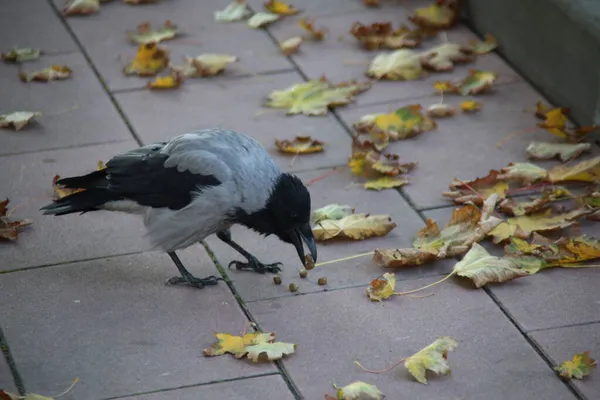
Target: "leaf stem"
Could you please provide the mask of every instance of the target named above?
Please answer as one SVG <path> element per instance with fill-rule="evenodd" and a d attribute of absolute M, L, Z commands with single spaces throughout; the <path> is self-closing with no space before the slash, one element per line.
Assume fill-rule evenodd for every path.
<path fill-rule="evenodd" d="M 316 267 L 338 262 L 345 261 L 357 258 L 363 257 L 374 254 L 374 251 L 370 251 L 372 252 L 363 253 L 346 257 L 341 258 L 323 262 L 319 263 L 316 263 L 315 266 Z"/>
<path fill-rule="evenodd" d="M 370 373 L 376 373 L 374 374 L 384 373 L 389 371 L 393 369 L 401 363 L 405 361 L 408 358 L 403 358 L 397 362 L 390 367 L 385 369 L 379 370 L 372 370 L 368 369 L 361 365 L 359 361 L 355 361 L 353 362 L 363 370 Z"/>
<path fill-rule="evenodd" d="M 431 287 L 443 282 L 451 277 L 455 275 L 456 271 L 453 271 L 440 280 L 437 281 L 420 288 L 411 290 L 404 292 L 394 292 L 395 295 L 405 295 L 417 292 Z"/>
<path fill-rule="evenodd" d="M 78 383 L 79 379 L 80 378 L 75 378 L 71 385 L 64 391 L 57 395 L 51 397 L 56 398 L 58 398 L 63 396 L 70 392 L 77 383 Z"/>

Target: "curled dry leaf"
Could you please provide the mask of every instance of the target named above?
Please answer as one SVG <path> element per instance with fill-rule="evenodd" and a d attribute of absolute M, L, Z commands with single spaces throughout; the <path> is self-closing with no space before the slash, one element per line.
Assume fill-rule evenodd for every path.
<path fill-rule="evenodd" d="M 479 288 L 489 283 L 500 283 L 529 275 L 529 273 L 520 267 L 518 263 L 512 259 L 493 256 L 488 253 L 481 245 L 475 243 L 460 262 L 456 263 L 452 270 L 454 274 L 471 279 L 477 288 Z"/>
<path fill-rule="evenodd" d="M 578 379 L 582 379 L 590 373 L 597 366 L 597 362 L 589 356 L 589 351 L 584 351 L 586 352 L 575 354 L 572 359 L 565 361 L 555 368 L 559 373 L 562 377 L 570 379 L 573 378 Z"/>
<path fill-rule="evenodd" d="M 366 153 L 365 160 L 366 166 L 380 174 L 392 177 L 409 172 L 411 170 L 416 166 L 416 162 L 412 162 L 404 163 L 400 162 L 399 154 L 385 154 L 373 151 Z"/>
<path fill-rule="evenodd" d="M 382 53 L 378 55 L 372 60 L 366 73 L 367 76 L 377 79 L 398 80 L 415 80 L 424 76 L 424 72 L 422 66 L 418 53 L 407 49 L 402 49 L 389 53 Z"/>
<path fill-rule="evenodd" d="M 425 8 L 419 8 L 414 11 L 413 15 L 409 17 L 409 20 L 419 27 L 433 29 L 446 29 L 452 26 L 457 21 L 457 12 L 454 6 L 454 2 L 446 0 L 436 0 L 435 3 Z"/>
<path fill-rule="evenodd" d="M 280 342 L 275 342 L 271 343 L 262 343 L 251 345 L 246 347 L 247 354 L 247 358 L 255 362 L 261 362 L 279 360 L 284 356 L 293 354 L 297 348 L 296 344 Z"/>
<path fill-rule="evenodd" d="M 300 13 L 302 10 L 294 8 L 294 6 L 278 0 L 270 0 L 264 3 L 264 5 L 266 10 L 272 13 L 286 16 L 293 15 Z"/>
<path fill-rule="evenodd" d="M 18 131 L 25 127 L 26 125 L 36 117 L 40 117 L 42 115 L 40 112 L 19 111 L 8 114 L 4 114 L 0 115 L 0 128 L 8 128 L 12 127 L 14 130 Z"/>
<path fill-rule="evenodd" d="M 246 0 L 235 0 L 228 5 L 225 9 L 214 12 L 214 20 L 221 22 L 231 22 L 243 20 L 251 14 L 251 11 L 247 7 Z"/>
<path fill-rule="evenodd" d="M 397 226 L 391 219 L 390 215 L 372 215 L 365 213 L 357 213 L 345 217 L 339 220 L 323 220 L 313 226 L 312 230 L 316 241 L 323 241 L 331 239 L 335 237 L 357 240 L 362 240 L 373 237 L 386 235 Z"/>
<path fill-rule="evenodd" d="M 451 106 L 442 103 L 438 103 L 432 105 L 428 107 L 427 112 L 428 116 L 435 118 L 442 118 L 451 117 L 455 115 L 456 113 L 455 109 Z"/>
<path fill-rule="evenodd" d="M 173 39 L 178 35 L 178 28 L 170 20 L 166 20 L 163 25 L 163 26 L 155 30 L 153 30 L 150 23 L 146 22 L 138 25 L 136 32 L 127 32 L 127 35 L 131 41 L 137 44 L 159 43 L 162 41 Z"/>
<path fill-rule="evenodd" d="M 169 62 L 169 57 L 166 48 L 159 46 L 156 43 L 152 42 L 151 43 L 143 44 L 139 46 L 137 53 L 133 61 L 124 67 L 123 72 L 127 75 L 153 76 L 168 66 Z"/>
<path fill-rule="evenodd" d="M 354 208 L 348 205 L 330 204 L 313 211 L 312 215 L 313 225 L 323 220 L 329 219 L 330 220 L 339 220 L 345 217 L 354 213 Z"/>
<path fill-rule="evenodd" d="M 546 160 L 555 158 L 559 158 L 564 163 L 572 160 L 580 156 L 582 153 L 591 151 L 591 143 L 564 143 L 542 142 L 536 142 L 534 141 L 529 144 L 526 150 L 530 158 L 537 160 Z"/>
<path fill-rule="evenodd" d="M 497 177 L 498 180 L 512 181 L 516 181 L 526 185 L 539 181 L 544 181 L 548 179 L 548 171 L 536 165 L 529 163 L 509 163 L 508 166 L 501 169 L 500 173 Z"/>
<path fill-rule="evenodd" d="M 497 74 L 493 72 L 483 71 L 473 69 L 469 69 L 469 74 L 463 81 L 459 83 L 458 87 L 458 91 L 462 96 L 471 95 L 475 95 L 484 93 L 491 89 L 494 83 L 497 78 Z"/>
<path fill-rule="evenodd" d="M 456 85 L 451 82 L 447 81 L 435 81 L 433 85 L 435 92 L 440 94 L 445 92 L 448 93 L 458 92 L 458 89 Z"/>
<path fill-rule="evenodd" d="M 390 297 L 394 294 L 396 281 L 396 277 L 394 273 L 384 273 L 384 274 L 372 281 L 371 281 L 370 285 L 366 290 L 367 297 L 371 300 L 380 302 Z"/>
<path fill-rule="evenodd" d="M 72 71 L 69 67 L 65 66 L 54 65 L 44 69 L 31 72 L 30 73 L 22 72 L 19 75 L 21 82 L 29 82 L 33 81 L 46 82 L 57 80 L 63 80 L 67 79 L 71 77 Z"/>
<path fill-rule="evenodd" d="M 460 104 L 460 106 L 461 110 L 465 113 L 471 113 L 479 111 L 481 108 L 481 104 L 475 101 L 469 100 L 470 101 L 465 101 Z"/>
<path fill-rule="evenodd" d="M 310 136 L 297 136 L 293 141 L 287 140 L 281 140 L 275 139 L 275 143 L 277 147 L 280 151 L 284 153 L 301 154 L 306 154 L 320 152 L 324 151 L 324 142 L 312 139 Z"/>
<path fill-rule="evenodd" d="M 380 0 L 363 0 L 363 4 L 368 7 L 379 7 L 380 5 Z"/>
<path fill-rule="evenodd" d="M 227 333 L 214 333 L 218 341 L 202 351 L 205 356 L 218 356 L 228 353 L 233 355 L 237 358 L 242 358 L 247 352 L 247 347 L 263 343 L 271 343 L 275 341 L 275 332 L 267 333 L 254 332 L 239 336 L 231 335 Z"/>
<path fill-rule="evenodd" d="M 211 77 L 219 74 L 224 71 L 227 66 L 238 61 L 238 57 L 225 54 L 202 54 L 193 58 L 188 56 L 185 57 L 185 63 L 181 66 L 171 66 L 172 69 L 187 78 L 206 77 Z"/>
<path fill-rule="evenodd" d="M 375 249 L 373 260 L 379 266 L 387 268 L 397 268 L 422 265 L 433 261 L 437 259 L 437 255 L 429 251 L 421 250 L 413 248 L 406 248 L 404 249 Z"/>
<path fill-rule="evenodd" d="M 16 241 L 18 237 L 20 229 L 27 226 L 31 225 L 34 221 L 28 219 L 16 220 L 12 221 L 9 217 L 10 213 L 9 212 L 7 216 L 7 207 L 10 202 L 8 198 L 5 200 L 0 202 L 0 241 Z"/>
<path fill-rule="evenodd" d="M 255 29 L 264 27 L 265 26 L 280 19 L 280 15 L 272 13 L 258 12 L 253 15 L 247 22 L 248 26 Z"/>
<path fill-rule="evenodd" d="M 382 400 L 386 397 L 375 385 L 368 384 L 364 382 L 360 381 L 356 381 L 339 389 L 334 383 L 334 387 L 337 391 L 336 396 L 333 400 Z M 327 396 L 325 400 L 329 400 Z"/>
<path fill-rule="evenodd" d="M 354 100 L 354 95 L 366 90 L 371 86 L 368 83 L 346 82 L 335 85 L 330 83 L 326 79 L 322 78 L 319 80 L 313 80 L 294 85 L 284 90 L 276 90 L 270 93 L 265 106 L 272 108 L 283 108 L 287 109 L 287 115 L 301 114 L 308 115 L 325 115 L 330 107 L 334 107 L 348 104 Z"/>
<path fill-rule="evenodd" d="M 579 142 L 588 134 L 595 131 L 600 128 L 599 126 L 587 126 L 574 129 L 567 127 L 568 120 L 566 114 L 570 111 L 569 108 L 548 108 L 540 102 L 538 102 L 535 116 L 545 120 L 537 125 L 556 136 L 571 142 Z"/>
<path fill-rule="evenodd" d="M 595 156 L 597 157 L 582 161 L 576 164 L 568 165 L 558 165 L 552 168 L 548 172 L 549 178 L 551 182 L 555 183 L 569 181 L 594 182 L 600 182 L 600 156 Z"/>
<path fill-rule="evenodd" d="M 63 13 L 65 16 L 86 15 L 96 13 L 100 11 L 100 0 L 73 0 L 63 9 Z"/>
<path fill-rule="evenodd" d="M 473 61 L 473 58 L 469 55 L 470 51 L 465 47 L 455 43 L 444 43 L 427 51 L 420 53 L 419 57 L 422 64 L 425 68 L 440 72 L 445 71 L 451 71 L 454 67 L 454 63 L 465 63 Z"/>
<path fill-rule="evenodd" d="M 155 90 L 176 89 L 180 86 L 184 79 L 184 77 L 178 71 L 174 71 L 170 74 L 165 76 L 158 76 L 153 80 L 147 83 L 147 87 L 150 89 Z"/>
<path fill-rule="evenodd" d="M 326 28 L 322 28 L 318 29 L 314 27 L 314 19 L 302 18 L 299 21 L 299 25 L 307 34 L 307 39 L 315 41 L 322 41 L 325 37 L 328 31 Z"/>
<path fill-rule="evenodd" d="M 465 181 L 455 178 L 453 182 L 449 185 L 451 191 L 443 192 L 443 196 L 451 198 L 457 204 L 463 204 L 469 202 L 473 202 L 474 204 L 481 205 L 485 199 L 489 198 L 491 195 L 496 194 L 500 200 L 506 197 L 509 189 L 509 184 L 499 179 L 500 172 L 496 170 L 491 170 L 487 176 L 470 181 Z"/>
<path fill-rule="evenodd" d="M 42 52 L 38 49 L 30 48 L 12 48 L 9 52 L 0 54 L 3 61 L 8 64 L 15 63 L 19 63 L 38 59 Z"/>
<path fill-rule="evenodd" d="M 368 50 L 373 50 L 385 48 L 390 49 L 412 48 L 416 47 L 420 44 L 421 40 L 420 36 L 415 32 L 403 25 L 398 30 L 393 30 L 391 22 L 379 23 L 374 23 L 370 25 L 364 25 L 359 22 L 355 22 L 349 32 Z"/>
<path fill-rule="evenodd" d="M 426 347 L 406 359 L 404 364 L 407 369 L 419 383 L 427 384 L 426 373 L 427 369 L 438 374 L 445 375 L 451 372 L 450 367 L 447 362 L 448 352 L 452 351 L 457 347 L 457 343 L 453 338 L 446 336 L 438 339 Z"/>
<path fill-rule="evenodd" d="M 368 181 L 364 183 L 363 187 L 368 190 L 375 190 L 379 191 L 387 189 L 398 188 L 410 183 L 410 179 L 403 177 L 397 177 L 384 176 L 379 178 Z"/>
<path fill-rule="evenodd" d="M 549 207 L 552 202 L 567 197 L 571 195 L 567 189 L 557 186 L 545 187 L 542 191 L 540 196 L 536 196 L 529 200 L 520 201 L 515 198 L 507 199 L 502 200 L 499 204 L 499 210 L 505 214 L 511 216 L 522 216 L 540 212 Z"/>
<path fill-rule="evenodd" d="M 353 137 L 353 142 L 351 158 L 349 159 L 348 164 L 353 174 L 365 177 L 372 180 L 364 184 L 365 189 L 372 189 L 379 190 L 385 188 L 397 187 L 408 183 L 408 180 L 398 177 L 399 174 L 403 174 L 409 171 L 417 165 L 413 162 L 407 163 L 401 163 L 398 155 L 392 154 L 383 154 L 375 150 L 371 143 L 361 144 L 356 137 Z M 383 180 L 382 177 L 388 179 Z"/>
<path fill-rule="evenodd" d="M 304 39 L 300 36 L 296 36 L 291 38 L 290 38 L 280 43 L 280 48 L 283 54 L 287 56 L 289 56 L 292 54 L 296 53 L 299 49 Z"/>
<path fill-rule="evenodd" d="M 472 40 L 469 43 L 471 51 L 475 54 L 480 55 L 488 53 L 492 51 L 497 48 L 498 44 L 496 38 L 492 35 L 486 32 L 484 39 L 484 41 Z"/>

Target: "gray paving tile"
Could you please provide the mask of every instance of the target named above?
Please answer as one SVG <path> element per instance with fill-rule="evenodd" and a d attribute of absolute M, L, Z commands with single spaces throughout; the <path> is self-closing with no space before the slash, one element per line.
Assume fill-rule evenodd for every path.
<path fill-rule="evenodd" d="M 362 12 L 364 13 L 372 11 L 363 6 L 362 0 L 355 1 L 339 0 L 329 0 L 325 2 L 317 0 L 297 0 L 286 2 L 288 3 L 303 11 L 298 15 L 312 18 L 343 14 L 351 12 Z M 265 0 L 250 0 L 247 2 L 255 12 L 264 11 L 266 10 L 264 6 Z M 381 6 L 390 9 L 395 9 L 400 8 L 399 3 L 401 1 L 394 0 L 388 1 L 384 0 Z"/>
<path fill-rule="evenodd" d="M 525 331 L 558 327 L 568 325 L 600 321 L 600 313 L 597 308 L 600 297 L 596 289 L 597 283 L 600 278 L 600 271 L 596 268 L 551 268 L 535 275 L 496 285 L 490 285 L 489 288 L 495 297 Z M 598 238 L 598 222 L 583 221 L 578 228 L 564 230 L 562 235 L 566 237 L 585 234 Z M 426 217 L 433 218 L 444 224 L 449 220 L 452 208 L 424 211 Z M 489 239 L 480 243 L 491 253 L 501 257 L 504 253 L 503 245 L 494 245 Z"/>
<path fill-rule="evenodd" d="M 244 75 L 293 68 L 290 63 L 281 53 L 265 31 L 248 28 L 245 23 L 218 23 L 213 20 L 213 11 L 223 8 L 229 3 L 220 1 L 200 2 L 193 0 L 178 0 L 176 6 L 171 2 L 160 2 L 145 6 L 131 6 L 118 2 L 103 5 L 101 13 L 82 18 L 67 18 L 68 23 L 92 59 L 110 90 L 138 88 L 145 86 L 149 78 L 131 77 L 125 76 L 122 71 L 123 66 L 136 56 L 137 45 L 129 41 L 125 32 L 135 30 L 140 23 L 149 22 L 154 25 L 162 25 L 165 20 L 170 20 L 180 28 L 186 35 L 180 39 L 162 42 L 170 51 L 171 59 L 174 64 L 183 64 L 183 55 L 194 56 L 203 53 L 222 53 L 238 56 L 241 60 L 227 68 L 227 75 Z"/>
<path fill-rule="evenodd" d="M 5 52 L 14 47 L 30 47 L 37 48 L 50 53 L 60 51 L 77 51 L 77 46 L 59 18 L 55 13 L 47 0 L 31 0 L 27 1 L 17 0 L 5 0 L 0 11 L 0 19 L 2 23 L 0 27 L 0 44 L 1 52 Z"/>
<path fill-rule="evenodd" d="M 302 266 L 293 246 L 281 242 L 275 237 L 263 238 L 242 227 L 233 227 L 232 234 L 234 239 L 264 262 L 281 261 L 284 265 L 281 274 L 283 281 L 281 286 L 275 285 L 272 280 L 273 274 L 261 275 L 249 272 L 232 270 L 229 274 L 242 298 L 246 301 L 293 295 L 288 290 L 289 283 L 293 282 L 299 285 L 298 293 L 322 291 L 324 287 L 317 285 L 318 277 L 327 276 L 329 289 L 358 285 L 365 285 L 383 273 L 391 271 L 376 266 L 369 255 L 362 257 L 317 267 L 310 272 L 308 278 L 302 279 L 297 275 Z M 372 251 L 376 248 L 387 248 L 410 247 L 416 232 L 424 226 L 423 222 L 396 191 L 391 190 L 379 192 L 366 191 L 360 186 L 352 184 L 355 180 L 347 170 L 333 175 L 308 186 L 311 193 L 313 210 L 331 203 L 350 204 L 358 212 L 390 214 L 397 227 L 386 236 L 358 241 L 346 241 L 318 242 L 318 262 L 324 262 Z M 397 271 L 397 279 L 411 279 L 439 274 L 448 270 L 449 262 L 439 262 L 424 266 L 408 268 Z M 217 238 L 209 237 L 207 242 L 221 264 L 227 266 L 231 260 L 240 260 L 241 256 Z M 315 171 L 298 175 L 305 183 L 329 171 Z"/>
<path fill-rule="evenodd" d="M 173 390 L 153 394 L 143 395 L 139 395 L 123 398 L 123 400 L 131 399 L 148 400 L 186 400 L 209 399 L 248 399 L 281 400 L 292 399 L 294 398 L 280 375 L 274 375 L 272 376 L 260 377 L 206 385 L 184 389 Z"/>
<path fill-rule="evenodd" d="M 479 96 L 474 99 L 482 103 L 482 110 L 474 114 L 458 114 L 452 118 L 438 120 L 438 128 L 411 139 L 392 143 L 386 150 L 406 158 L 410 157 L 420 164 L 411 172 L 411 184 L 405 187 L 405 191 L 420 209 L 454 204 L 442 195 L 456 176 L 464 181 L 486 176 L 491 169 L 499 169 L 507 166 L 509 162 L 527 162 L 526 146 L 533 140 L 552 141 L 554 136 L 542 130 L 530 133 L 516 135 L 505 142 L 501 149 L 497 147 L 497 143 L 508 137 L 511 133 L 535 128 L 538 121 L 532 114 L 537 100 L 545 100 L 527 84 L 523 83 L 497 87 L 493 93 Z M 394 102 L 383 105 L 340 110 L 341 119 L 350 127 L 364 115 L 391 112 L 397 108 L 416 103 L 422 104 L 424 111 L 430 105 L 437 103 L 440 97 L 430 97 Z M 447 96 L 445 103 L 456 107 L 467 98 L 461 96 Z M 546 168 L 558 164 L 557 161 L 534 162 Z"/>
<path fill-rule="evenodd" d="M 72 393 L 72 399 L 97 399 L 242 377 L 276 371 L 273 365 L 257 365 L 227 357 L 205 358 L 201 351 L 214 341 L 213 332 L 243 332 L 246 319 L 226 285 L 222 284 L 201 290 L 187 287 L 171 287 L 163 285 L 164 280 L 176 271 L 167 255 L 158 253 L 144 253 L 135 255 L 96 260 L 2 275 L 2 282 L 0 319 L 28 389 L 36 393 L 58 393 L 70 384 L 75 377 L 81 379 Z M 216 270 L 210 259 L 202 249 L 181 252 L 182 260 L 200 274 L 216 274 Z"/>
<path fill-rule="evenodd" d="M 275 330 L 280 340 L 298 344 L 297 354 L 282 362 L 306 399 L 322 398 L 325 393 L 334 394 L 331 384 L 345 385 L 358 379 L 376 385 L 390 398 L 402 398 L 435 399 L 445 398 L 462 399 L 479 398 L 483 392 L 486 399 L 522 399 L 527 398 L 570 399 L 574 398 L 527 342 L 483 291 L 467 289 L 451 280 L 431 290 L 433 296 L 420 299 L 398 298 L 382 303 L 372 303 L 366 298 L 363 287 L 332 292 L 264 301 L 249 304 L 249 309 L 263 330 Z M 410 355 L 442 336 L 452 336 L 458 343 L 458 347 L 447 356 L 453 373 L 449 376 L 438 377 L 428 373 L 428 386 L 417 383 L 402 366 L 385 374 L 368 374 L 352 363 L 358 359 L 366 368 L 381 369 L 391 366 L 401 358 Z M 398 291 L 420 287 L 433 281 L 428 278 L 412 281 L 403 281 L 398 286 Z"/>
<path fill-rule="evenodd" d="M 224 79 L 216 81 L 208 80 L 183 85 L 178 91 L 164 92 L 153 92 L 145 91 L 117 94 L 116 98 L 136 131 L 145 143 L 156 141 L 198 129 L 220 127 L 232 129 L 251 136 L 261 142 L 280 166 L 286 170 L 297 171 L 346 164 L 351 144 L 350 136 L 331 115 L 323 116 L 285 116 L 285 110 L 270 110 L 258 115 L 267 96 L 272 90 L 283 89 L 303 81 L 295 72 L 243 79 Z M 326 142 L 326 152 L 299 156 L 294 160 L 293 155 L 283 155 L 275 148 L 274 139 L 292 139 L 297 135 L 310 135 L 314 138 Z"/>
<path fill-rule="evenodd" d="M 540 345 L 556 366 L 567 360 L 572 359 L 574 354 L 586 351 L 590 351 L 590 356 L 596 360 L 600 359 L 600 340 L 598 334 L 600 331 L 600 324 L 590 324 L 590 325 L 559 328 L 530 333 L 530 337 Z M 583 380 L 572 379 L 571 381 L 574 386 L 589 399 L 599 398 L 600 394 L 600 380 L 597 368 Z"/>
<path fill-rule="evenodd" d="M 334 82 L 356 79 L 362 81 L 368 80 L 365 73 L 371 60 L 382 51 L 365 51 L 349 32 L 354 22 L 358 21 L 364 24 L 370 24 L 375 22 L 390 21 L 395 28 L 406 22 L 409 13 L 399 6 L 392 15 L 387 8 L 369 10 L 320 18 L 315 23 L 317 27 L 327 27 L 330 33 L 324 42 L 304 42 L 298 52 L 290 57 L 310 79 L 317 79 L 324 74 Z M 523 81 L 496 53 L 479 56 L 473 63 L 456 66 L 453 72 L 439 73 L 431 73 L 424 79 L 413 81 L 377 81 L 371 89 L 357 97 L 356 105 L 364 105 L 427 95 L 433 92 L 432 84 L 438 80 L 460 80 L 466 75 L 469 68 L 474 68 L 493 71 L 499 73 L 498 84 Z M 273 25 L 269 29 L 279 42 L 302 33 L 297 21 L 303 16 L 290 17 L 290 22 Z M 477 37 L 464 26 L 458 26 L 446 32 L 449 41 L 466 44 Z M 417 50 L 424 51 L 443 43 L 442 38 L 425 41 Z"/>
<path fill-rule="evenodd" d="M 72 69 L 73 73 L 71 78 L 63 81 L 22 83 L 19 79 L 19 71 L 16 66 L 0 64 L 0 86 L 4 92 L 11 95 L 0 97 L 0 113 L 11 113 L 17 111 L 25 111 L 42 112 L 42 116 L 28 126 L 19 131 L 8 129 L 1 129 L 2 145 L 0 149 L 0 155 L 18 152 L 35 151 L 130 139 L 131 135 L 83 56 L 78 53 L 42 57 L 37 61 L 23 64 L 22 69 L 28 72 L 49 67 L 53 65 L 66 65 Z"/>
<path fill-rule="evenodd" d="M 33 226 L 23 229 L 17 242 L 0 242 L 1 270 L 8 270 L 139 251 L 149 248 L 142 236 L 145 232 L 141 220 L 134 216 L 100 211 L 83 215 L 73 214 L 59 217 L 45 216 L 40 213 L 39 208 L 51 202 L 53 194 L 52 181 L 55 174 L 66 176 L 94 171 L 98 160 L 106 161 L 115 154 L 137 147 L 136 143 L 132 141 L 118 144 L 104 145 L 11 156 L 0 157 L 0 169 L 9 179 L 2 181 L 0 196 L 11 199 L 9 206 L 18 207 L 12 216 L 16 218 L 28 218 L 33 220 Z"/>

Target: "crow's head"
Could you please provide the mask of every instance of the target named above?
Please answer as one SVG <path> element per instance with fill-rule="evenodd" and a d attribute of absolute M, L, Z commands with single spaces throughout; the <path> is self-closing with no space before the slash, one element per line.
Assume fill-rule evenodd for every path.
<path fill-rule="evenodd" d="M 303 264 L 304 262 L 304 252 L 303 243 L 307 245 L 314 262 L 317 258 L 317 250 L 310 223 L 311 209 L 311 200 L 309 192 L 300 179 L 293 175 L 283 173 L 279 176 L 275 183 L 265 206 L 262 210 L 242 219 L 240 222 L 248 227 L 266 235 L 275 235 L 283 241 L 294 245 Z"/>

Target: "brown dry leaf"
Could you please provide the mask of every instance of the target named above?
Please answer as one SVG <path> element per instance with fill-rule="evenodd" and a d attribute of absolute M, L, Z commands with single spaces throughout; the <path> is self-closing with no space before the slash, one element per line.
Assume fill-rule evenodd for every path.
<path fill-rule="evenodd" d="M 299 22 L 299 26 L 308 34 L 306 37 L 307 39 L 317 41 L 321 41 L 325 38 L 325 34 L 329 31 L 325 28 L 316 29 L 314 26 L 314 19 L 301 18 Z"/>
<path fill-rule="evenodd" d="M 548 208 L 553 201 L 572 196 L 566 188 L 555 186 L 557 187 L 545 187 L 542 191 L 540 196 L 533 197 L 529 200 L 523 201 L 519 201 L 515 198 L 505 199 L 500 202 L 498 206 L 500 211 L 505 214 L 511 216 L 522 216 L 540 212 Z"/>
<path fill-rule="evenodd" d="M 287 140 L 283 140 L 275 139 L 275 143 L 279 151 L 286 153 L 299 154 L 304 154 L 315 153 L 324 151 L 324 147 L 325 143 L 321 141 L 312 139 L 312 136 L 297 136 L 293 141 Z"/>
<path fill-rule="evenodd" d="M 432 252 L 413 248 L 406 248 L 404 249 L 375 249 L 373 259 L 374 263 L 381 267 L 390 268 L 400 268 L 410 266 L 416 266 L 425 264 L 433 261 L 437 259 L 437 254 Z"/>
<path fill-rule="evenodd" d="M 159 43 L 162 41 L 174 39 L 179 33 L 177 26 L 173 24 L 170 20 L 166 20 L 162 26 L 155 30 L 153 30 L 150 23 L 148 21 L 137 26 L 136 32 L 127 32 L 127 35 L 131 41 L 139 45 L 150 43 Z"/>
<path fill-rule="evenodd" d="M 415 167 L 417 163 L 413 162 L 404 163 L 400 162 L 399 154 L 385 154 L 373 151 L 370 151 L 365 156 L 365 162 L 368 167 L 380 174 L 390 177 L 394 177 L 400 174 L 407 173 Z"/>
<path fill-rule="evenodd" d="M 484 39 L 484 41 L 472 40 L 469 43 L 471 49 L 474 54 L 480 55 L 488 53 L 494 50 L 498 45 L 496 38 L 492 35 L 486 32 Z"/>
<path fill-rule="evenodd" d="M 595 158 L 582 161 L 576 164 L 568 165 L 559 165 L 552 168 L 548 171 L 548 174 L 551 182 L 555 183 L 569 181 L 596 182 L 600 182 L 600 156 L 593 157 Z"/>
<path fill-rule="evenodd" d="M 96 13 L 100 11 L 100 0 L 74 0 L 66 5 L 62 12 L 65 16 L 86 15 Z"/>
<path fill-rule="evenodd" d="M 363 188 L 370 190 L 375 190 L 380 191 L 385 189 L 389 189 L 401 187 L 409 183 L 410 182 L 408 178 L 400 177 L 397 176 L 395 177 L 384 176 L 364 183 Z"/>
<path fill-rule="evenodd" d="M 542 142 L 531 142 L 528 146 L 526 150 L 530 158 L 537 160 L 546 160 L 554 158 L 559 158 L 564 163 L 572 160 L 580 156 L 582 153 L 590 151 L 591 147 L 591 143 L 564 143 Z"/>
<path fill-rule="evenodd" d="M 10 202 L 8 198 L 5 200 L 0 202 L 0 241 L 16 241 L 18 237 L 20 228 L 22 228 L 31 225 L 34 221 L 27 219 L 18 220 L 14 220 L 9 219 L 9 215 L 7 206 Z"/>
<path fill-rule="evenodd" d="M 42 54 L 41 50 L 32 48 L 19 48 L 13 47 L 9 52 L 0 54 L 0 56 L 5 63 L 9 64 L 20 63 L 28 61 L 32 61 L 38 59 L 41 54 Z"/>
<path fill-rule="evenodd" d="M 390 297 L 394 294 L 396 281 L 396 277 L 394 273 L 385 273 L 371 282 L 369 287 L 367 287 L 366 291 L 367 297 L 371 300 L 380 302 Z"/>
<path fill-rule="evenodd" d="M 205 356 L 216 356 L 223 355 L 227 353 L 234 355 L 235 358 L 243 358 L 247 353 L 247 347 L 263 343 L 271 343 L 275 341 L 275 332 L 266 333 L 254 332 L 241 336 L 231 335 L 227 333 L 214 333 L 218 341 L 202 351 Z"/>
<path fill-rule="evenodd" d="M 378 7 L 382 4 L 380 4 L 380 0 L 363 0 L 363 4 L 368 7 Z"/>
<path fill-rule="evenodd" d="M 397 226 L 391 219 L 390 215 L 372 215 L 365 213 L 357 213 L 345 217 L 339 220 L 322 220 L 312 228 L 313 233 L 316 241 L 323 241 L 331 239 L 335 237 L 357 240 L 363 240 L 368 238 L 386 235 Z"/>
<path fill-rule="evenodd" d="M 266 2 L 265 1 L 264 6 L 266 10 L 272 13 L 281 15 L 285 16 L 294 15 L 299 13 L 303 10 L 297 9 L 292 5 L 278 0 L 270 0 Z"/>
<path fill-rule="evenodd" d="M 460 106 L 461 110 L 465 113 L 471 113 L 479 111 L 481 108 L 481 103 L 479 103 L 475 101 L 469 100 L 471 101 L 465 101 L 460 104 Z"/>
<path fill-rule="evenodd" d="M 425 68 L 440 72 L 445 71 L 452 71 L 454 67 L 454 63 L 467 63 L 473 61 L 473 59 L 470 55 L 469 49 L 456 43 L 444 43 L 427 51 L 420 53 L 419 57 L 422 64 Z"/>
<path fill-rule="evenodd" d="M 179 87 L 183 81 L 183 75 L 176 71 L 174 71 L 170 74 L 165 76 L 158 76 L 153 80 L 147 83 L 147 87 L 152 90 L 156 90 L 175 89 Z"/>
<path fill-rule="evenodd" d="M 435 3 L 425 8 L 419 8 L 414 11 L 413 15 L 409 17 L 409 20 L 419 27 L 433 29 L 446 29 L 452 26 L 457 21 L 457 12 L 455 8 L 454 1 L 442 0 L 436 0 Z"/>
<path fill-rule="evenodd" d="M 72 71 L 69 67 L 65 66 L 53 65 L 51 67 L 31 72 L 30 73 L 22 72 L 19 73 L 20 80 L 23 82 L 29 82 L 33 81 L 46 82 L 57 80 L 63 80 L 67 79 L 71 77 Z"/>
<path fill-rule="evenodd" d="M 499 177 L 500 172 L 496 170 L 491 170 L 487 176 L 482 178 L 478 178 L 472 181 L 463 181 L 456 178 L 448 187 L 452 190 L 448 192 L 443 192 L 443 196 L 451 198 L 457 204 L 463 204 L 471 201 L 477 205 L 482 205 L 483 201 L 493 194 L 498 195 L 499 200 L 505 198 L 509 189 L 509 184 L 500 180 Z"/>
<path fill-rule="evenodd" d="M 366 73 L 367 76 L 377 79 L 396 80 L 417 80 L 425 75 L 418 53 L 407 49 L 401 49 L 390 53 L 382 53 L 378 55 L 372 60 Z"/>
<path fill-rule="evenodd" d="M 497 177 L 498 180 L 511 181 L 516 181 L 526 186 L 538 181 L 546 181 L 548 178 L 548 171 L 536 165 L 529 163 L 509 163 L 508 166 L 501 169 L 500 173 Z"/>
<path fill-rule="evenodd" d="M 379 23 L 374 23 L 370 25 L 364 25 L 359 22 L 355 22 L 349 32 L 368 50 L 373 50 L 385 48 L 390 49 L 412 48 L 416 47 L 420 44 L 421 40 L 419 35 L 405 26 L 401 26 L 398 30 L 393 30 L 391 22 Z"/>
<path fill-rule="evenodd" d="M 153 76 L 168 66 L 169 62 L 169 57 L 166 48 L 159 46 L 156 43 L 152 42 L 151 43 L 143 44 L 139 46 L 136 56 L 133 61 L 124 67 L 123 72 L 127 75 L 138 75 L 143 77 L 148 76 Z"/>
<path fill-rule="evenodd" d="M 175 66 L 171 65 L 172 69 L 187 78 L 206 77 L 210 77 L 215 76 L 223 72 L 227 66 L 238 61 L 238 57 L 225 54 L 202 54 L 193 58 L 188 56 L 185 57 L 185 63 L 180 66 Z"/>
<path fill-rule="evenodd" d="M 300 36 L 295 36 L 280 43 L 280 48 L 282 52 L 285 56 L 289 56 L 292 54 L 296 53 L 299 49 L 304 39 Z"/>
<path fill-rule="evenodd" d="M 160 0 L 123 0 L 123 3 L 131 5 L 152 4 L 157 2 Z M 103 1 L 111 1 L 109 0 L 100 0 Z"/>
<path fill-rule="evenodd" d="M 456 110 L 451 106 L 442 103 L 438 103 L 432 105 L 428 107 L 427 112 L 428 116 L 435 118 L 445 118 L 454 116 L 456 114 Z"/>
<path fill-rule="evenodd" d="M 19 111 L 8 114 L 4 114 L 0 115 L 0 128 L 8 128 L 12 127 L 14 130 L 18 131 L 25 127 L 26 125 L 36 117 L 40 117 L 42 115 L 40 112 Z"/>

